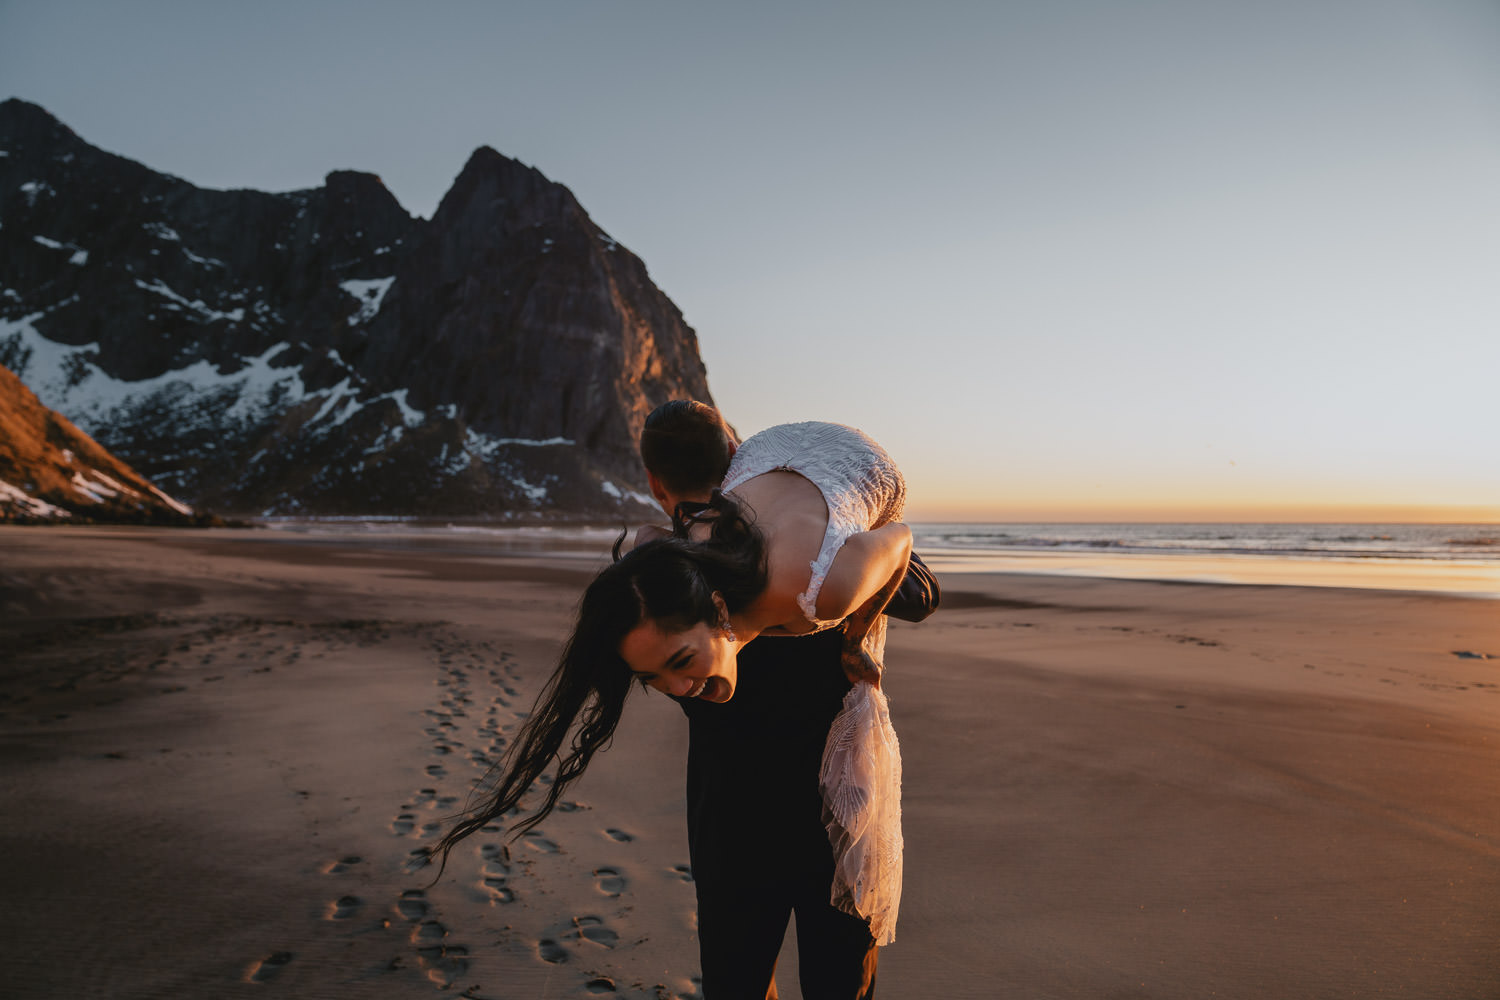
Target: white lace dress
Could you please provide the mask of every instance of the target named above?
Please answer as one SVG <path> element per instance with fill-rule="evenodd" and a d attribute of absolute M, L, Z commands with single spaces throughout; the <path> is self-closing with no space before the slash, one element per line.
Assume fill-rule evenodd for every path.
<path fill-rule="evenodd" d="M 901 759 L 884 692 L 864 681 L 854 684 L 829 730 L 819 776 L 825 816 L 836 864 L 831 897 L 834 906 L 865 919 L 878 945 L 892 942 L 901 893 L 903 847 L 900 810 Z M 806 422 L 774 426 L 748 438 L 736 451 L 722 487 L 727 491 L 762 473 L 779 470 L 796 471 L 818 487 L 828 506 L 828 527 L 805 591 L 796 598 L 807 619 L 820 629 L 838 625 L 815 618 L 816 598 L 839 549 L 850 536 L 900 519 L 905 502 L 905 480 L 887 452 L 860 431 L 834 423 Z M 883 664 L 885 617 L 880 615 L 863 644 L 876 664 Z"/>

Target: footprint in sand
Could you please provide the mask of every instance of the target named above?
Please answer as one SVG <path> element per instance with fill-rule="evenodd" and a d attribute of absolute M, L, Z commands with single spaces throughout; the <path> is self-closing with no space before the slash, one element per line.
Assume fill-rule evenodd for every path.
<path fill-rule="evenodd" d="M 445 944 L 448 934 L 447 928 L 436 920 L 427 920 L 420 923 L 412 934 L 411 941 L 416 947 L 420 963 L 432 980 L 445 988 L 468 969 L 468 950 L 465 946 Z"/>
<path fill-rule="evenodd" d="M 600 994 L 613 993 L 617 991 L 616 985 L 613 980 L 607 977 L 598 977 L 589 981 L 586 985 L 587 991 L 591 994 Z"/>
<path fill-rule="evenodd" d="M 446 927 L 436 920 L 422 920 L 413 931 L 411 937 L 412 943 L 422 946 L 431 946 L 440 945 L 446 938 L 448 933 Z"/>
<path fill-rule="evenodd" d="M 510 867 L 506 859 L 497 853 L 485 858 L 482 867 L 481 884 L 491 897 L 493 902 L 508 903 L 513 901 L 515 897 L 514 892 L 508 886 Z"/>
<path fill-rule="evenodd" d="M 573 917 L 568 924 L 554 929 L 553 934 L 538 940 L 538 952 L 544 961 L 555 963 L 566 962 L 569 957 L 568 942 L 585 941 L 602 948 L 613 949 L 618 944 L 619 935 L 604 922 L 603 918 L 595 915 Z"/>
<path fill-rule="evenodd" d="M 493 903 L 508 904 L 514 901 L 516 895 L 507 885 L 507 876 L 487 876 L 482 879 L 482 885 L 492 898 Z"/>
<path fill-rule="evenodd" d="M 430 906 L 426 899 L 424 890 L 417 889 L 404 891 L 396 905 L 399 912 L 404 919 L 410 922 L 416 922 L 422 920 L 429 912 Z"/>
<path fill-rule="evenodd" d="M 247 979 L 252 982 L 266 982 L 275 978 L 294 957 L 293 953 L 282 951 L 276 952 L 254 964 L 249 971 Z"/>
<path fill-rule="evenodd" d="M 690 865 L 675 865 L 672 870 L 685 882 L 693 882 L 694 880 Z"/>
<path fill-rule="evenodd" d="M 330 905 L 330 911 L 326 919 L 335 920 L 348 919 L 356 915 L 363 908 L 363 900 L 356 896 L 350 895 L 345 895 Z"/>
<path fill-rule="evenodd" d="M 391 827 L 392 832 L 398 836 L 406 836 L 410 834 L 414 828 L 415 824 L 415 815 L 411 813 L 402 813 L 392 822 Z"/>
<path fill-rule="evenodd" d="M 528 846 L 543 853 L 558 853 L 560 849 L 557 843 L 552 841 L 536 831 L 531 831 L 524 834 L 523 839 Z"/>
<path fill-rule="evenodd" d="M 425 767 L 425 773 L 431 777 L 440 779 L 447 776 L 447 770 L 442 764 L 432 764 Z"/>
<path fill-rule="evenodd" d="M 331 864 L 325 870 L 325 874 L 341 874 L 346 872 L 353 866 L 361 863 L 362 859 L 360 856 L 346 856 Z"/>
<path fill-rule="evenodd" d="M 420 962 L 426 971 L 429 979 L 436 983 L 443 989 L 447 989 L 468 970 L 468 949 L 460 944 L 417 949 Z"/>
<path fill-rule="evenodd" d="M 615 841 L 624 843 L 631 842 L 636 838 L 633 835 L 618 829 L 611 828 L 605 830 L 604 833 Z"/>
<path fill-rule="evenodd" d="M 591 916 L 576 917 L 573 922 L 577 929 L 578 936 L 583 939 L 605 948 L 614 948 L 618 942 L 619 937 L 617 933 L 606 925 L 601 917 Z"/>
<path fill-rule="evenodd" d="M 593 873 L 597 880 L 596 887 L 600 892 L 608 896 L 616 897 L 622 894 L 627 887 L 627 880 L 618 870 L 608 867 L 596 869 Z"/>

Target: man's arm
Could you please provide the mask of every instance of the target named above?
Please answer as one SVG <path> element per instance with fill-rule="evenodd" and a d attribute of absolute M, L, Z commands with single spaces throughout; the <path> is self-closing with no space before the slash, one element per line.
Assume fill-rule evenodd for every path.
<path fill-rule="evenodd" d="M 897 590 L 885 607 L 883 612 L 888 616 L 910 622 L 921 622 L 938 608 L 941 598 L 941 590 L 936 577 L 915 552 L 912 551 L 906 573 Z"/>

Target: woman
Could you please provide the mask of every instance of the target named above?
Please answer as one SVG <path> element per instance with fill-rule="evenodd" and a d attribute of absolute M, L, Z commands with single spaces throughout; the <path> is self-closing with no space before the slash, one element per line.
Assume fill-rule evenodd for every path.
<path fill-rule="evenodd" d="M 577 626 L 536 708 L 502 761 L 500 780 L 488 801 L 446 835 L 438 845 L 445 857 L 456 842 L 515 806 L 556 756 L 561 761 L 541 807 L 514 828 L 516 835 L 540 823 L 614 732 L 632 679 L 674 696 L 728 702 L 736 690 L 738 646 L 764 632 L 802 633 L 846 622 L 844 664 L 854 683 L 830 731 L 820 777 L 836 864 L 832 902 L 866 919 L 878 945 L 891 941 L 900 892 L 899 751 L 879 682 L 884 632 L 880 611 L 904 575 L 911 548 L 910 530 L 898 522 L 905 496 L 904 480 L 887 453 L 862 433 L 833 423 L 782 424 L 747 439 L 735 454 L 721 491 L 706 505 L 679 505 L 672 536 L 649 541 L 621 557 L 595 579 L 582 598 Z M 579 724 L 566 753 L 561 748 L 575 721 Z"/>

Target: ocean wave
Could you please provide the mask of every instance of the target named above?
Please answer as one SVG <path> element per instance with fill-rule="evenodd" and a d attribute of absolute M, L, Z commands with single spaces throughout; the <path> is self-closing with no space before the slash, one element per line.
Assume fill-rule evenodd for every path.
<path fill-rule="evenodd" d="M 1108 552 L 1121 554 L 1254 556 L 1332 560 L 1435 560 L 1488 563 L 1500 562 L 1500 539 L 1489 525 L 1462 526 L 1448 525 L 1128 524 L 919 524 L 913 524 L 916 548 L 922 552 Z"/>

